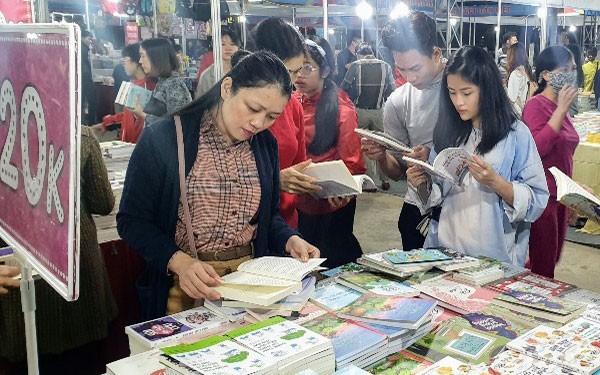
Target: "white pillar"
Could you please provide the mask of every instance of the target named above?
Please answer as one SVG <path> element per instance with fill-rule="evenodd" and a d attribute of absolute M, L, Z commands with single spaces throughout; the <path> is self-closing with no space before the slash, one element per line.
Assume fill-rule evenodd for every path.
<path fill-rule="evenodd" d="M 323 0 L 323 29 L 324 39 L 328 41 L 329 36 L 328 27 L 328 0 Z"/>
<path fill-rule="evenodd" d="M 221 40 L 221 24 L 220 1 L 218 0 L 211 0 L 211 17 L 212 27 L 213 49 L 214 63 L 215 83 L 221 79 L 223 75 L 222 53 Z"/>
<path fill-rule="evenodd" d="M 502 0 L 498 0 L 498 6 L 497 23 L 495 53 L 495 61 L 498 62 L 499 55 L 498 53 L 500 46 L 500 30 L 501 18 L 502 4 Z"/>

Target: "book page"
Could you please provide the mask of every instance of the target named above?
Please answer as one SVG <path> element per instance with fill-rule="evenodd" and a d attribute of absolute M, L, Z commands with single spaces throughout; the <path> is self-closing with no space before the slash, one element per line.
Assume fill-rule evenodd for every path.
<path fill-rule="evenodd" d="M 287 287 L 296 284 L 297 282 L 292 280 L 276 278 L 269 276 L 263 276 L 251 273 L 245 272 L 235 272 L 221 277 L 222 282 L 227 284 L 248 285 L 264 286 L 277 287 Z"/>
<path fill-rule="evenodd" d="M 577 211 L 595 221 L 600 223 L 600 199 L 586 190 L 554 166 L 549 169 L 556 181 L 557 189 L 557 199 L 563 204 Z"/>
<path fill-rule="evenodd" d="M 115 103 L 122 105 L 124 105 L 125 99 L 127 95 L 131 83 L 126 81 L 123 81 L 120 86 L 119 90 L 115 99 Z"/>
<path fill-rule="evenodd" d="M 303 173 L 316 179 L 318 185 L 322 182 L 328 182 L 332 181 L 349 188 L 354 191 L 358 192 L 359 188 L 356 183 L 352 175 L 342 160 L 337 160 L 335 161 L 317 163 L 313 163 L 306 167 Z"/>
<path fill-rule="evenodd" d="M 243 263 L 238 267 L 238 271 L 243 271 L 260 275 L 268 276 L 296 281 L 300 281 L 308 274 L 317 268 L 322 263 L 327 259 L 323 258 L 313 258 L 306 262 L 302 262 L 294 258 L 265 256 L 265 257 L 256 258 Z"/>
<path fill-rule="evenodd" d="M 314 198 L 319 199 L 325 199 L 335 197 L 340 197 L 351 196 L 356 195 L 361 193 L 361 191 L 357 189 L 347 186 L 336 181 L 318 181 L 314 184 L 321 186 L 322 190 L 317 192 L 310 193 Z"/>
<path fill-rule="evenodd" d="M 436 170 L 441 171 L 445 175 L 450 176 L 454 183 L 460 185 L 465 176 L 468 172 L 467 160 L 471 159 L 471 155 L 462 148 L 447 148 L 440 152 L 436 157 L 433 163 L 433 166 Z"/>
<path fill-rule="evenodd" d="M 403 156 L 402 159 L 403 160 L 409 163 L 414 164 L 415 164 L 422 167 L 426 173 L 430 174 L 429 175 L 438 177 L 443 179 L 452 181 L 449 176 L 448 176 L 441 170 L 437 170 L 430 164 L 424 161 L 413 158 L 407 156 Z"/>
<path fill-rule="evenodd" d="M 413 150 L 408 146 L 397 140 L 389 135 L 379 131 L 370 130 L 357 128 L 358 129 L 353 130 L 362 137 L 377 143 L 389 149 L 401 152 L 412 152 Z"/>
<path fill-rule="evenodd" d="M 363 175 L 354 175 L 353 177 L 356 183 L 357 187 L 359 187 L 361 193 L 365 191 L 376 191 L 377 187 L 374 181 L 367 175 L 361 174 Z"/>

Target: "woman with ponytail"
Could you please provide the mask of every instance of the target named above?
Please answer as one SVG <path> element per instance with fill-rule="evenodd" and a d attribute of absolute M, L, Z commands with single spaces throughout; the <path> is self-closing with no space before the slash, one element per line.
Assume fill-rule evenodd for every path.
<path fill-rule="evenodd" d="M 578 135 L 574 128 L 568 111 L 578 94 L 576 64 L 571 51 L 561 46 L 552 46 L 542 51 L 536 60 L 536 79 L 540 85 L 534 97 L 526 103 L 523 113 L 523 120 L 530 130 L 533 136 L 542 161 L 550 194 L 548 204 L 541 217 L 532 224 L 529 251 L 531 270 L 535 273 L 553 278 L 556 265 L 559 261 L 566 234 L 568 218 L 568 209 L 556 201 L 556 183 L 547 168 L 555 166 L 571 178 L 573 170 L 573 156 L 579 141 Z"/>
<path fill-rule="evenodd" d="M 358 126 L 355 108 L 347 94 L 336 86 L 333 80 L 335 63 L 333 53 L 327 41 L 316 36 L 306 40 L 307 53 L 304 64 L 295 81 L 303 108 L 307 156 L 314 162 L 342 160 L 353 175 L 365 173 L 366 169 L 360 146 L 360 138 L 354 131 Z M 332 268 L 355 260 L 362 255 L 361 247 L 353 233 L 353 226 L 356 207 L 355 197 L 343 199 L 317 200 L 306 194 L 301 196 L 298 203 L 299 219 L 299 230 L 305 239 L 319 248 L 323 257 L 327 259 L 325 266 Z"/>

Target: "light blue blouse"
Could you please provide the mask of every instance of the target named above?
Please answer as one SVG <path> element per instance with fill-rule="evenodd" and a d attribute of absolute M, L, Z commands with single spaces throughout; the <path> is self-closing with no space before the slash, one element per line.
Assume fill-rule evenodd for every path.
<path fill-rule="evenodd" d="M 426 202 L 416 202 L 423 215 L 433 208 L 442 205 L 439 222 L 432 220 L 424 246 L 445 246 L 472 256 L 487 256 L 520 266 L 524 265 L 528 249 L 530 226 L 543 212 L 547 204 L 549 194 L 542 163 L 530 131 L 520 120 L 513 125 L 513 130 L 489 152 L 482 157 L 502 177 L 513 184 L 514 198 L 512 207 L 507 203 L 492 189 L 477 182 L 470 173 L 466 175 L 461 186 L 454 185 L 447 181 L 433 177 L 430 196 Z M 470 153 L 474 152 L 481 139 L 481 130 L 474 129 L 463 148 Z M 436 153 L 432 150 L 430 157 L 430 163 L 435 159 Z M 410 184 L 409 189 L 416 190 Z"/>

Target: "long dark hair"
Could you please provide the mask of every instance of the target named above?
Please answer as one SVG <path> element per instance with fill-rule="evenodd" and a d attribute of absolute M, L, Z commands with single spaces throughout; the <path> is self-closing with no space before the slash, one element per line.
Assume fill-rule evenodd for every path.
<path fill-rule="evenodd" d="M 507 77 L 510 77 L 510 74 L 519 67 L 523 66 L 525 70 L 527 76 L 530 81 L 536 81 L 532 71 L 531 67 L 529 63 L 527 52 L 524 44 L 518 42 L 509 47 L 507 58 Z"/>
<path fill-rule="evenodd" d="M 434 145 L 437 152 L 449 147 L 457 147 L 465 144 L 472 131 L 472 122 L 462 120 L 452 102 L 448 90 L 448 74 L 458 75 L 479 88 L 479 115 L 482 127 L 482 138 L 476 150 L 479 154 L 483 155 L 492 150 L 495 145 L 507 136 L 517 118 L 502 83 L 501 77 L 497 67 L 493 60 L 482 48 L 473 46 L 464 46 L 457 51 L 446 66 L 442 82 L 439 113 L 438 121 L 434 130 Z"/>
<path fill-rule="evenodd" d="M 562 46 L 552 46 L 543 50 L 536 59 L 535 63 L 536 69 L 535 78 L 539 85 L 537 90 L 535 91 L 534 96 L 544 91 L 548 84 L 548 82 L 543 78 L 543 74 L 545 71 L 550 72 L 557 68 L 571 64 L 574 61 L 572 53 L 566 48 Z"/>
<path fill-rule="evenodd" d="M 162 78 L 166 78 L 171 76 L 173 72 L 179 70 L 179 62 L 174 47 L 167 39 L 157 38 L 143 40 L 140 47 L 145 50 L 148 58 L 152 66 L 153 73 Z"/>
<path fill-rule="evenodd" d="M 221 84 L 225 78 L 231 77 L 232 81 L 232 93 L 235 94 L 239 89 L 248 88 L 261 88 L 269 86 L 275 86 L 279 88 L 282 95 L 291 98 L 292 86 L 290 76 L 282 61 L 271 52 L 263 51 L 258 52 L 249 54 L 241 58 L 224 77 L 207 92 L 189 104 L 177 111 L 174 115 L 191 116 L 199 119 L 207 111 L 219 105 L 221 101 Z"/>
<path fill-rule="evenodd" d="M 339 132 L 338 120 L 339 116 L 339 102 L 337 85 L 333 82 L 335 67 L 334 55 L 328 42 L 324 39 L 317 36 L 311 36 L 310 40 L 317 44 L 307 42 L 306 47 L 307 52 L 319 67 L 321 76 L 324 80 L 324 87 L 318 102 L 315 115 L 315 134 L 312 142 L 308 147 L 309 153 L 313 155 L 320 155 L 328 151 L 337 143 Z"/>
<path fill-rule="evenodd" d="M 271 52 L 278 56 L 281 60 L 286 60 L 304 54 L 304 39 L 297 29 L 289 23 L 279 18 L 271 18 L 262 21 L 256 25 L 251 34 L 254 50 L 266 50 Z"/>

